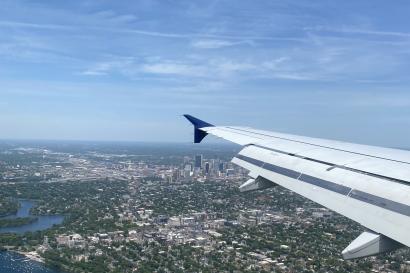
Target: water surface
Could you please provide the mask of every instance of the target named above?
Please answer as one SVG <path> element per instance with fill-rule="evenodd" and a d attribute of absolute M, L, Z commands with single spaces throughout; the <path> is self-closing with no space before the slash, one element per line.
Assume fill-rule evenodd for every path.
<path fill-rule="evenodd" d="M 13 227 L 6 227 L 0 228 L 0 233 L 13 233 L 22 234 L 26 232 L 31 232 L 48 229 L 49 228 L 56 224 L 60 224 L 64 221 L 64 216 L 60 215 L 49 215 L 45 216 L 35 216 L 39 219 L 31 223 L 24 225 Z M 29 217 L 34 215 L 30 215 L 30 209 L 34 206 L 34 202 L 29 200 L 19 200 L 20 206 L 16 214 L 2 217 L 0 219 L 12 219 L 24 217 Z"/>
<path fill-rule="evenodd" d="M 46 268 L 43 264 L 30 260 L 23 256 L 19 254 L 12 252 L 4 251 L 0 251 L 0 272 L 3 273 L 62 273 L 62 272 Z"/>

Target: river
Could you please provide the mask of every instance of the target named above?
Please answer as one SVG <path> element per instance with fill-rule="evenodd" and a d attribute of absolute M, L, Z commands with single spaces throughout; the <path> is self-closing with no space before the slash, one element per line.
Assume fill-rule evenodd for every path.
<path fill-rule="evenodd" d="M 60 224 L 64 221 L 64 216 L 58 215 L 48 215 L 46 216 L 36 216 L 38 220 L 28 224 L 15 227 L 6 227 L 0 228 L 0 233 L 13 233 L 22 234 L 30 231 L 32 232 L 47 229 L 51 227 L 55 224 Z M 19 200 L 20 206 L 16 214 L 0 218 L 1 219 L 9 219 L 21 217 L 26 217 L 33 216 L 30 213 L 30 209 L 34 206 L 34 202 L 29 200 Z"/>
<path fill-rule="evenodd" d="M 46 268 L 43 264 L 29 259 L 17 253 L 6 251 L 0 251 L 0 273 L 62 273 L 57 271 Z M 0 228 L 0 233 L 15 233 L 22 234 L 29 231 L 35 231 L 47 229 L 51 227 L 55 224 L 60 224 L 64 221 L 64 216 L 58 215 L 51 215 L 49 216 L 35 216 L 39 219 L 32 223 L 16 227 L 10 227 Z M 21 217 L 30 217 L 30 209 L 34 206 L 34 202 L 29 200 L 19 200 L 20 206 L 16 214 L 0 218 L 3 219 L 11 219 Z"/>

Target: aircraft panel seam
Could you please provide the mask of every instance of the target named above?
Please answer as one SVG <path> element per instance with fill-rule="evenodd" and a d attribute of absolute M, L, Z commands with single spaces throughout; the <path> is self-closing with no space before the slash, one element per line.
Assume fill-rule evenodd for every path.
<path fill-rule="evenodd" d="M 236 157 L 237 159 L 242 160 L 257 167 L 303 182 L 337 193 L 353 199 L 391 211 L 397 213 L 408 216 L 410 216 L 410 206 L 385 198 L 371 194 L 345 186 L 329 181 L 312 176 L 308 175 L 289 169 L 278 166 L 252 158 L 238 154 Z"/>
<path fill-rule="evenodd" d="M 330 171 L 336 168 L 337 168 L 357 173 L 377 178 L 379 179 L 391 181 L 397 183 L 403 184 L 409 186 L 410 182 L 405 180 L 395 178 L 381 175 L 370 172 L 364 171 L 357 169 L 353 168 L 324 161 L 315 159 L 314 158 L 306 157 L 292 153 L 290 153 L 279 150 L 264 146 L 255 144 L 248 144 L 250 145 L 246 145 L 246 147 L 252 146 L 272 151 L 290 156 L 299 158 L 305 160 L 311 161 L 317 163 L 326 165 L 332 167 L 326 170 Z"/>
<path fill-rule="evenodd" d="M 260 135 L 274 138 L 293 142 L 300 143 L 313 146 L 329 149 L 334 150 L 360 155 L 379 159 L 406 164 L 410 165 L 410 162 L 402 161 L 389 158 L 381 157 L 368 154 L 355 152 L 347 150 L 331 147 L 323 145 L 315 144 L 298 140 L 290 139 L 282 137 L 266 134 L 249 131 L 242 129 L 227 126 L 226 128 L 233 129 L 231 130 L 236 130 L 246 132 L 252 134 Z"/>

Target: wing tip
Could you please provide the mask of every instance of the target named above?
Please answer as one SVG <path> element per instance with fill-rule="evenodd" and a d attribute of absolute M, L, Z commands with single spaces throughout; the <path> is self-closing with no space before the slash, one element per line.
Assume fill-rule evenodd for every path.
<path fill-rule="evenodd" d="M 191 115 L 187 114 L 182 115 L 193 124 L 196 129 L 206 127 L 213 127 L 215 126 L 211 124 L 195 117 Z"/>
<path fill-rule="evenodd" d="M 213 127 L 215 126 L 211 124 L 192 116 L 193 115 L 186 114 L 182 115 L 191 122 L 194 126 L 194 143 L 200 143 L 207 134 L 207 132 L 200 130 L 201 128 L 208 127 Z"/>

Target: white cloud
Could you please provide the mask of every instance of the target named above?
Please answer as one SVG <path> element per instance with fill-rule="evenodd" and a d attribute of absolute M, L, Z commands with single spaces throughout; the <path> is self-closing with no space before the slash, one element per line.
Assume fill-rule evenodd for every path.
<path fill-rule="evenodd" d="M 118 14 L 115 12 L 111 10 L 106 10 L 98 12 L 93 15 L 105 23 L 107 22 L 112 23 L 118 24 L 129 23 L 133 22 L 138 19 L 136 15 L 132 14 Z"/>
<path fill-rule="evenodd" d="M 80 74 L 88 76 L 102 76 L 107 75 L 114 72 L 120 72 L 124 74 L 127 72 L 129 68 L 133 66 L 133 62 L 134 62 L 133 58 L 129 58 L 125 57 L 126 58 L 117 58 L 117 60 L 101 62 L 97 63 L 89 68 L 80 73 Z"/>
<path fill-rule="evenodd" d="M 97 64 L 93 67 L 82 72 L 83 75 L 93 75 L 91 76 L 105 75 L 112 69 L 113 65 L 110 63 L 100 63 L 98 64 Z"/>
<path fill-rule="evenodd" d="M 199 42 L 199 47 L 203 46 L 204 47 L 212 48 L 212 46 L 217 46 L 219 40 L 219 46 L 229 46 L 226 39 L 239 40 L 238 42 L 232 42 L 232 45 L 247 43 L 252 44 L 252 40 L 276 41 L 305 42 L 306 38 L 291 37 L 255 36 L 220 34 L 209 34 L 201 32 L 180 33 L 178 32 L 167 32 L 146 30 L 142 29 L 130 28 L 116 26 L 116 23 L 129 23 L 139 19 L 132 14 L 114 15 L 102 21 L 102 15 L 107 16 L 111 13 L 104 13 L 96 15 L 97 20 L 85 21 L 85 25 L 75 24 L 44 24 L 16 21 L 0 21 L 0 27 L 7 28 L 11 27 L 15 28 L 28 29 L 51 30 L 56 31 L 77 31 L 81 30 L 96 31 L 94 30 L 116 33 L 132 34 L 146 36 L 166 38 L 185 39 L 204 39 L 204 42 Z M 107 25 L 107 22 L 114 23 Z M 226 44 L 227 45 L 222 45 L 221 42 Z M 208 38 L 210 42 L 206 42 Z"/>
<path fill-rule="evenodd" d="M 74 29 L 71 26 L 55 24 L 40 24 L 23 22 L 11 21 L 0 21 L 0 27 L 5 27 L 24 28 L 40 29 L 55 30 L 70 30 Z"/>
<path fill-rule="evenodd" d="M 317 26 L 315 27 L 305 27 L 304 29 L 308 31 L 319 31 L 317 32 L 324 31 L 337 33 L 354 34 L 374 35 L 377 36 L 388 36 L 404 38 L 408 38 L 410 37 L 410 33 L 409 32 L 387 31 L 382 31 L 369 29 L 365 29 L 360 26 L 353 26 L 333 27 L 321 26 Z"/>
<path fill-rule="evenodd" d="M 216 49 L 226 47 L 228 47 L 244 43 L 245 42 L 233 42 L 225 40 L 216 40 L 208 39 L 204 39 L 202 40 L 198 40 L 191 43 L 191 44 L 194 48 L 207 49 Z"/>
<path fill-rule="evenodd" d="M 216 59 L 196 61 L 195 63 L 185 62 L 187 63 L 178 62 L 169 60 L 165 62 L 149 63 L 142 65 L 141 71 L 145 73 L 164 75 L 173 75 L 191 77 L 212 78 L 214 79 L 232 77 L 239 73 L 246 71 L 257 70 L 258 66 L 252 63 L 235 61 L 233 60 L 216 58 Z"/>
<path fill-rule="evenodd" d="M 218 77 L 225 77 L 234 76 L 237 74 L 247 71 L 253 71 L 255 72 L 259 70 L 259 66 L 253 63 L 247 62 L 240 62 L 232 60 L 221 59 L 217 59 L 215 60 L 211 60 L 210 64 L 211 68 L 212 71 L 215 72 L 215 76 Z"/>
<path fill-rule="evenodd" d="M 164 63 L 160 63 L 146 64 L 141 67 L 141 70 L 146 73 L 157 74 L 173 75 L 188 76 L 203 76 L 205 75 L 204 70 L 199 66 L 194 65 L 177 63 L 167 62 L 162 62 Z"/>
<path fill-rule="evenodd" d="M 285 72 L 281 72 L 277 73 L 274 73 L 270 76 L 273 78 L 286 80 L 305 81 L 320 80 L 313 75 L 297 73 Z"/>
<path fill-rule="evenodd" d="M 184 61 L 168 60 L 164 60 L 160 58 L 147 59 L 137 62 L 131 57 L 121 57 L 117 60 L 105 61 L 97 63 L 81 73 L 82 75 L 91 76 L 103 76 L 118 73 L 133 79 L 137 79 L 144 75 L 156 75 L 159 79 L 164 78 L 169 78 L 174 79 L 177 77 L 184 78 L 192 82 L 201 79 L 212 79 L 215 81 L 220 81 L 232 79 L 238 81 L 255 78 L 298 80 L 308 80 L 317 79 L 313 75 L 292 65 L 288 57 L 281 57 L 263 62 L 262 63 L 257 60 L 243 61 L 225 58 L 201 59 L 195 58 L 194 61 L 188 59 Z"/>
<path fill-rule="evenodd" d="M 82 75 L 93 76 L 98 76 L 107 75 L 107 71 L 98 70 L 92 69 L 88 70 L 87 70 L 81 73 Z"/>

